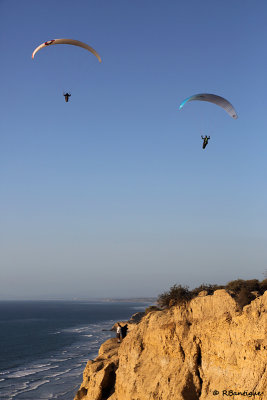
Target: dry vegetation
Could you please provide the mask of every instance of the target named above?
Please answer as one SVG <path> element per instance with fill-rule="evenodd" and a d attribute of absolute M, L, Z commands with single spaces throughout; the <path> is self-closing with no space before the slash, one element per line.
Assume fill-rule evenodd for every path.
<path fill-rule="evenodd" d="M 169 308 L 175 305 L 180 305 L 184 304 L 188 302 L 195 297 L 199 295 L 200 292 L 205 291 L 207 295 L 212 295 L 216 290 L 221 289 L 225 289 L 235 300 L 241 309 L 248 304 L 257 297 L 263 294 L 267 289 L 267 278 L 260 282 L 256 279 L 248 280 L 236 279 L 238 280 L 231 281 L 224 286 L 223 285 L 209 284 L 204 284 L 190 291 L 188 286 L 175 285 L 170 288 L 170 290 L 159 295 L 157 301 L 159 308 Z M 148 311 L 157 311 L 152 309 Z"/>

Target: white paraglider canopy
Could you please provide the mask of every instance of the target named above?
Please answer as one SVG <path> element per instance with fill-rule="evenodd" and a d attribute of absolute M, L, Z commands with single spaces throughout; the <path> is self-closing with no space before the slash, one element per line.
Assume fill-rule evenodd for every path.
<path fill-rule="evenodd" d="M 90 46 L 83 42 L 77 40 L 69 39 L 52 39 L 54 40 L 50 40 L 40 45 L 33 51 L 32 55 L 32 59 L 34 59 L 35 54 L 40 50 L 45 47 L 56 44 L 66 44 L 78 46 L 83 48 L 89 51 L 96 56 L 99 62 L 101 63 L 102 60 L 101 59 L 100 55 Z"/>
<path fill-rule="evenodd" d="M 210 102 L 219 106 L 223 108 L 232 118 L 237 119 L 238 117 L 236 112 L 234 108 L 230 102 L 224 98 L 220 96 L 212 94 L 204 93 L 200 94 L 196 94 L 185 99 L 181 104 L 179 108 L 181 110 L 186 103 L 190 101 L 195 100 Z"/>

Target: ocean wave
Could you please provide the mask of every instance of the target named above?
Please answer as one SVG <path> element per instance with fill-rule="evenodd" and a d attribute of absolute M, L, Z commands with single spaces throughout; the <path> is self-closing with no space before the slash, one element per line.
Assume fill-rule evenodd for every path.
<path fill-rule="evenodd" d="M 56 373 L 48 376 L 48 378 L 52 378 L 63 375 L 71 371 L 71 369 L 66 369 L 68 370 L 65 370 L 61 372 Z"/>
<path fill-rule="evenodd" d="M 72 333 L 81 333 L 89 329 L 91 327 L 87 326 L 82 326 L 84 327 L 74 328 L 68 328 L 64 330 L 65 332 Z"/>
<path fill-rule="evenodd" d="M 48 380 L 44 380 L 38 383 L 39 382 L 37 382 L 30 385 L 28 390 L 25 390 L 25 392 L 26 392 L 30 391 L 35 390 L 39 387 L 45 384 L 51 382 Z"/>
<path fill-rule="evenodd" d="M 54 369 L 60 367 L 57 365 L 55 366 L 51 366 L 48 368 L 35 368 L 25 369 L 24 371 L 20 371 L 12 372 L 8 374 L 7 378 L 22 378 L 27 376 L 36 374 L 42 372 L 47 371 L 51 369 Z"/>
<path fill-rule="evenodd" d="M 33 391 L 37 389 L 41 386 L 45 384 L 51 382 L 48 380 L 43 380 L 41 381 L 36 381 L 31 383 L 28 381 L 24 383 L 23 383 L 22 387 L 21 387 L 17 389 L 12 393 L 10 394 L 11 398 L 15 398 L 16 396 L 21 394 L 23 393 L 27 393 Z"/>
<path fill-rule="evenodd" d="M 52 363 L 48 363 L 46 364 L 37 364 L 33 366 L 36 368 L 40 368 L 48 366 L 52 365 L 50 364 Z"/>
<path fill-rule="evenodd" d="M 8 397 L 5 397 L 9 400 L 10 398 L 11 400 L 16 397 L 19 393 L 23 392 L 25 388 L 26 389 L 27 388 L 29 383 L 31 382 L 27 381 L 25 382 L 24 382 L 19 386 L 21 387 L 19 387 L 12 391 L 13 392 L 8 391 Z"/>

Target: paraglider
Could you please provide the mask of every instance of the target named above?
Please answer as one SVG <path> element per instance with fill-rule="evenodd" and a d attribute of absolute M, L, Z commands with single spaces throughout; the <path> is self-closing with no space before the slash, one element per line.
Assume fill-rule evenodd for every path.
<path fill-rule="evenodd" d="M 207 146 L 209 138 L 210 140 L 210 135 L 208 138 L 207 134 L 205 137 L 201 136 L 202 140 L 203 138 L 203 143 L 202 147 L 204 150 L 206 146 Z"/>
<path fill-rule="evenodd" d="M 35 56 L 38 51 L 48 46 L 58 44 L 65 44 L 77 46 L 85 49 L 92 53 L 98 60 L 101 64 L 102 61 L 100 56 L 97 52 L 97 51 L 87 44 L 83 42 L 77 40 L 71 39 L 52 39 L 54 40 L 50 40 L 43 43 L 37 47 L 35 49 L 32 54 L 32 58 L 33 60 Z M 63 93 L 66 102 L 68 102 L 71 95 L 70 93 Z"/>
<path fill-rule="evenodd" d="M 68 102 L 69 101 L 69 97 L 71 97 L 71 94 L 69 93 L 63 93 L 64 98 L 65 96 L 65 101 Z"/>
<path fill-rule="evenodd" d="M 220 96 L 212 94 L 204 93 L 200 93 L 202 94 L 196 94 L 191 96 L 187 98 L 180 104 L 179 109 L 180 110 L 183 108 L 186 103 L 195 100 L 204 101 L 212 103 L 217 105 L 224 109 L 233 119 L 237 119 L 238 117 L 236 112 L 234 108 L 230 102 L 224 98 Z M 205 149 L 207 145 L 210 138 L 211 137 L 206 135 L 205 137 L 201 136 L 202 140 L 203 138 L 203 143 L 202 148 Z"/>
<path fill-rule="evenodd" d="M 66 44 L 78 46 L 83 48 L 87 50 L 96 56 L 99 62 L 101 63 L 102 60 L 101 59 L 100 55 L 90 46 L 83 42 L 77 40 L 69 39 L 55 39 L 47 41 L 46 42 L 40 45 L 33 51 L 32 55 L 32 59 L 34 59 L 36 53 L 43 48 L 51 45 L 60 44 Z"/>
<path fill-rule="evenodd" d="M 189 97 L 184 100 L 179 107 L 180 111 L 186 103 L 193 100 L 196 100 L 209 102 L 217 105 L 223 108 L 232 118 L 237 119 L 238 117 L 236 112 L 234 108 L 230 102 L 224 98 L 220 96 L 212 94 L 203 93 L 201 94 L 197 94 Z"/>

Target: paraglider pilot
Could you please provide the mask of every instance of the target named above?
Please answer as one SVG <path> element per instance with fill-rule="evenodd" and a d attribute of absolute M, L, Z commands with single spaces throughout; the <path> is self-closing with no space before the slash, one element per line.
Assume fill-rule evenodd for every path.
<path fill-rule="evenodd" d="M 65 101 L 68 102 L 69 98 L 71 95 L 72 94 L 67 93 L 63 93 L 64 97 L 65 97 Z"/>
<path fill-rule="evenodd" d="M 210 139 L 210 135 L 208 138 L 207 136 L 207 134 L 205 137 L 201 136 L 201 137 L 203 140 L 203 144 L 202 148 L 205 149 L 206 145 L 207 147 L 208 141 Z"/>

